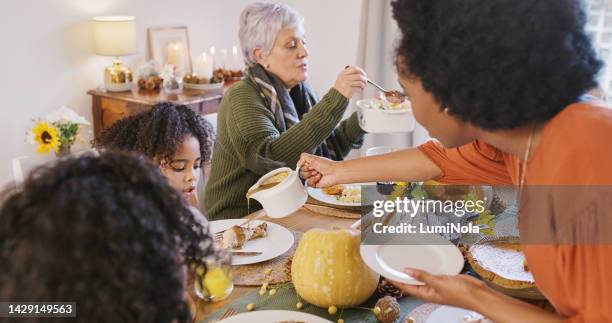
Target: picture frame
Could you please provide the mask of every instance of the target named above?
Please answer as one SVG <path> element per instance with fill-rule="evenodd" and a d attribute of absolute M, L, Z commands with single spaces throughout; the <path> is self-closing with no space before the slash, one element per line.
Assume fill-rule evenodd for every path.
<path fill-rule="evenodd" d="M 183 71 L 191 74 L 193 70 L 188 30 L 187 26 L 170 26 L 168 27 L 160 27 L 148 28 L 147 32 L 148 36 L 148 53 L 149 59 L 155 60 L 163 66 L 169 63 L 173 63 L 177 68 L 177 70 Z"/>

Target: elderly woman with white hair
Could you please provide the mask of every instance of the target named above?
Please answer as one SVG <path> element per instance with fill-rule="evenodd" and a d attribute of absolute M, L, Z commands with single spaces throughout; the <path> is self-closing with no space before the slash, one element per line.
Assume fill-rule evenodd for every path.
<path fill-rule="evenodd" d="M 241 48 L 248 68 L 247 77 L 227 90 L 221 103 L 218 118 L 218 133 L 213 152 L 211 175 L 207 184 L 204 199 L 204 207 L 210 219 L 240 218 L 248 214 L 246 192 L 262 175 L 275 168 L 282 166 L 294 168 L 302 153 L 307 152 L 335 160 L 341 160 L 354 148 L 359 148 L 363 141 L 363 130 L 359 127 L 357 115 L 353 113 L 348 119 L 341 121 L 351 97 L 364 89 L 366 82 L 365 73 L 360 68 L 351 66 L 345 68 L 340 72 L 334 85 L 320 100 L 307 83 L 309 53 L 306 47 L 302 16 L 286 5 L 269 3 L 254 3 L 245 8 L 241 15 L 239 35 Z M 260 209 L 260 205 L 251 201 L 250 212 Z"/>

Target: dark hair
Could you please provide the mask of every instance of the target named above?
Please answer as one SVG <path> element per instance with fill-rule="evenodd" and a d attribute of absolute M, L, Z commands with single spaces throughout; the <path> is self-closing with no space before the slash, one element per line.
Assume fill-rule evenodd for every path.
<path fill-rule="evenodd" d="M 510 129 L 533 123 L 541 123 L 550 119 L 588 90 L 596 86 L 596 75 L 603 64 L 597 57 L 585 32 L 586 17 L 579 0 L 397 0 L 392 3 L 394 17 L 402 34 L 397 50 L 401 74 L 410 77 L 417 77 L 443 108 L 448 107 L 451 113 L 462 120 L 487 130 Z"/>
<path fill-rule="evenodd" d="M 116 152 L 65 159 L 52 166 L 35 169 L 20 189 L 5 192 L 0 214 L 0 301 L 76 301 L 78 321 L 88 322 L 191 322 L 190 312 L 185 300 L 185 277 L 182 265 L 191 261 L 204 262 L 209 257 L 214 257 L 215 251 L 207 224 L 196 220 L 178 192 L 171 188 L 157 167 L 140 157 Z"/>
<path fill-rule="evenodd" d="M 172 158 L 176 151 L 187 135 L 193 135 L 200 143 L 200 154 L 203 162 L 208 162 L 210 159 L 214 136 L 212 125 L 185 105 L 178 105 L 168 102 L 161 102 L 153 106 L 151 110 L 119 120 L 103 132 L 95 139 L 94 147 L 140 153 L 154 160 L 167 160 Z"/>

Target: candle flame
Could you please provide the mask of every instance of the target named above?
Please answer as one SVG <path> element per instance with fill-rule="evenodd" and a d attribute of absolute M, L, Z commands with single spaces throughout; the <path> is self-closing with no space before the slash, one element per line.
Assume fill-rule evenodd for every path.
<path fill-rule="evenodd" d="M 213 45 L 210 50 L 211 55 L 214 55 L 215 53 L 215 48 Z"/>
<path fill-rule="evenodd" d="M 237 47 L 235 46 L 234 45 L 232 49 L 233 55 L 237 55 Z"/>

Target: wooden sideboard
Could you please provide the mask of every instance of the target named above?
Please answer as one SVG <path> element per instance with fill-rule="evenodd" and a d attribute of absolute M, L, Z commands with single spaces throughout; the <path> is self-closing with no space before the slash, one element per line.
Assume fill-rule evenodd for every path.
<path fill-rule="evenodd" d="M 155 104 L 159 102 L 167 101 L 188 106 L 196 112 L 202 115 L 217 113 L 224 89 L 205 91 L 190 90 L 184 89 L 181 93 L 175 94 L 167 94 L 162 91 L 141 91 L 136 88 L 131 91 L 125 92 L 108 92 L 102 88 L 98 88 L 89 91 L 86 93 L 92 96 L 92 112 L 94 127 L 94 136 L 96 136 L 103 130 L 119 119 L 148 110 Z"/>

